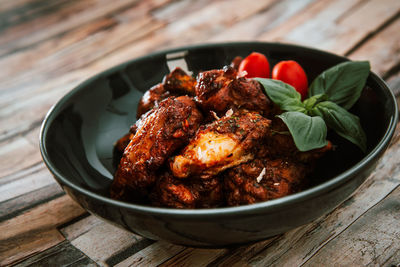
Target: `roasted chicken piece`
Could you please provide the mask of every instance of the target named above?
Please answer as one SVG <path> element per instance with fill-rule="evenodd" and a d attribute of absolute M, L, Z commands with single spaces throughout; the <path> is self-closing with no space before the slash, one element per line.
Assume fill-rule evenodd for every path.
<path fill-rule="evenodd" d="M 163 83 L 165 90 L 169 91 L 171 94 L 178 95 L 186 95 L 193 96 L 195 95 L 195 91 L 196 79 L 193 77 L 189 75 L 184 71 L 181 68 L 177 67 L 172 72 L 165 76 L 162 83 Z"/>
<path fill-rule="evenodd" d="M 170 167 L 175 177 L 180 178 L 184 178 L 191 175 L 200 176 L 203 178 L 209 178 L 228 168 L 235 166 L 252 159 L 260 146 L 269 129 L 270 121 L 257 113 L 244 110 L 233 112 L 227 112 L 228 114 L 208 125 L 200 128 L 191 142 L 184 149 L 180 155 L 175 156 L 170 163 Z"/>
<path fill-rule="evenodd" d="M 237 77 L 237 71 L 231 67 L 226 66 L 223 70 L 213 70 L 202 72 L 197 76 L 197 84 L 195 88 L 197 101 L 205 113 L 212 111 L 216 112 L 218 116 L 222 116 L 227 110 L 231 109 L 235 110 L 242 109 L 246 109 L 252 111 L 257 111 L 263 115 L 268 116 L 270 112 L 272 104 L 271 102 L 263 92 L 261 85 L 256 81 L 251 79 L 247 79 L 243 77 Z"/>
<path fill-rule="evenodd" d="M 276 117 L 272 119 L 270 130 L 266 139 L 265 146 L 259 151 L 258 156 L 263 157 L 277 158 L 288 157 L 295 158 L 297 161 L 305 163 L 314 163 L 318 159 L 322 157 L 325 153 L 333 149 L 332 143 L 330 142 L 324 147 L 316 149 L 310 151 L 302 152 L 298 150 L 289 131 L 287 127 L 280 118 Z"/>
<path fill-rule="evenodd" d="M 155 107 L 164 99 L 170 96 L 178 96 L 182 95 L 195 96 L 195 89 L 196 79 L 191 76 L 187 74 L 181 69 L 177 67 L 170 73 L 166 75 L 163 79 L 162 83 L 156 85 L 151 88 L 145 92 L 140 101 L 137 108 L 137 119 L 148 111 Z"/>
<path fill-rule="evenodd" d="M 129 132 L 119 139 L 114 145 L 114 151 L 113 161 L 117 161 L 115 165 L 118 165 L 125 149 L 129 143 L 132 138 L 133 138 L 135 134 L 137 129 L 137 125 L 135 124 L 131 126 Z"/>
<path fill-rule="evenodd" d="M 224 197 L 222 188 L 223 186 L 221 179 L 218 177 L 213 177 L 209 179 L 204 179 L 193 177 L 189 179 L 178 179 L 172 176 L 171 172 L 166 172 L 158 181 L 151 194 L 151 203 L 156 206 L 160 206 L 174 208 L 211 208 L 220 206 L 224 204 Z"/>
<path fill-rule="evenodd" d="M 273 159 L 265 158 L 263 159 L 256 159 L 250 162 L 245 163 L 230 169 L 224 173 L 224 187 L 227 204 L 231 206 L 250 204 L 282 197 L 300 191 L 306 184 L 305 178 L 311 169 L 305 164 L 296 162 L 288 158 L 278 159 Z"/>
<path fill-rule="evenodd" d="M 131 139 L 125 150 L 115 175 L 111 190 L 112 197 L 117 198 L 123 198 L 126 188 L 139 194 L 146 194 L 146 190 L 155 184 L 158 170 L 164 163 L 166 159 L 179 148 L 186 145 L 198 128 L 202 120 L 202 115 L 196 107 L 194 102 L 189 96 L 183 96 L 179 97 L 170 97 L 161 102 L 158 107 L 147 113 L 136 123 L 137 128 L 135 134 Z"/>
<path fill-rule="evenodd" d="M 166 91 L 163 84 L 161 83 L 152 87 L 144 93 L 138 104 L 136 117 L 138 119 L 144 114 L 153 108 L 158 106 L 159 103 L 171 95 L 170 92 Z"/>

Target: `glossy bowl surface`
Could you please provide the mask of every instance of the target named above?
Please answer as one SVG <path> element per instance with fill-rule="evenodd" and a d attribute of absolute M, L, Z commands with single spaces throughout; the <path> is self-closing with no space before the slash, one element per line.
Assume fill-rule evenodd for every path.
<path fill-rule="evenodd" d="M 49 112 L 43 123 L 40 138 L 40 148 L 45 163 L 56 179 L 66 192 L 86 210 L 110 222 L 150 239 L 164 240 L 177 244 L 204 247 L 218 247 L 257 241 L 279 234 L 309 222 L 331 211 L 357 189 L 375 167 L 378 160 L 387 147 L 394 132 L 398 117 L 398 112 L 395 98 L 384 82 L 375 74 L 371 73 L 361 96 L 351 111 L 359 116 L 368 138 L 368 151 L 363 155 L 357 148 L 332 134 L 328 137 L 337 147 L 336 151 L 323 159 L 312 177 L 313 184 L 309 189 L 286 197 L 252 205 L 211 209 L 187 210 L 159 208 L 122 202 L 109 198 L 108 190 L 115 170 L 112 160 L 113 143 L 127 132 L 131 124 L 135 122 L 136 106 L 144 91 L 161 81 L 164 75 L 176 66 L 182 67 L 195 75 L 200 71 L 221 68 L 229 63 L 236 56 L 245 56 L 254 51 L 266 54 L 272 66 L 281 60 L 297 60 L 307 72 L 310 82 L 322 71 L 347 59 L 339 56 L 309 48 L 275 43 L 247 42 L 239 43 L 207 44 L 180 48 L 151 54 L 119 65 L 88 79 L 62 98 Z"/>

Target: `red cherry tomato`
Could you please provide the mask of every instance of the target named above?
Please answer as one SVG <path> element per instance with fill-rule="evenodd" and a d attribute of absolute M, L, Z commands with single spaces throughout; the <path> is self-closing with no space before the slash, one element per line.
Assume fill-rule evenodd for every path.
<path fill-rule="evenodd" d="M 245 77 L 250 78 L 256 77 L 265 78 L 269 78 L 270 76 L 270 68 L 269 63 L 265 55 L 262 54 L 257 52 L 253 52 L 244 59 L 242 61 L 239 66 L 239 70 L 238 68 L 239 73 L 243 71 L 247 71 L 247 75 L 245 75 Z"/>
<path fill-rule="evenodd" d="M 296 90 L 296 91 L 300 93 L 303 99 L 306 97 L 308 88 L 308 82 L 306 74 L 302 67 L 295 61 L 291 60 L 286 61 L 282 61 L 275 65 L 272 71 L 272 79 L 276 79 L 284 82 L 293 86 Z"/>

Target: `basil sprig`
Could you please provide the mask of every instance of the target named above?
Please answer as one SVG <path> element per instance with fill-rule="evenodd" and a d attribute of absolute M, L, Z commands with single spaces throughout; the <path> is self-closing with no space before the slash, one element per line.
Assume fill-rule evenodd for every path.
<path fill-rule="evenodd" d="M 325 71 L 315 78 L 311 84 L 308 93 L 308 98 L 302 101 L 299 93 L 290 85 L 278 80 L 259 78 L 254 78 L 260 82 L 269 98 L 285 112 L 278 116 L 287 126 L 292 136 L 297 148 L 301 151 L 306 151 L 327 146 L 327 126 L 333 130 L 339 135 L 356 145 L 364 152 L 366 151 L 366 135 L 361 126 L 359 118 L 348 111 L 359 98 L 364 87 L 370 70 L 370 63 L 365 62 L 345 62 L 337 65 Z"/>

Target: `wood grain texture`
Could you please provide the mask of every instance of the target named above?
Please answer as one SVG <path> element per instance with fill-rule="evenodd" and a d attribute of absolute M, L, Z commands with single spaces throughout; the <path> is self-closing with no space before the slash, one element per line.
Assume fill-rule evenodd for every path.
<path fill-rule="evenodd" d="M 212 262 L 222 255 L 227 252 L 227 249 L 202 249 L 187 248 L 159 266 L 195 266 L 193 265 L 200 266 L 207 266 L 211 262 Z"/>
<path fill-rule="evenodd" d="M 20 214 L 25 211 L 47 202 L 59 197 L 63 196 L 65 193 L 58 184 L 52 182 L 52 184 L 45 186 L 39 188 L 30 192 L 0 203 L 0 222 L 10 219 Z"/>
<path fill-rule="evenodd" d="M 319 49 L 331 51 L 338 54 L 345 54 L 365 38 L 371 35 L 389 20 L 397 15 L 400 10 L 400 2 L 396 0 L 374 0 L 368 1 L 350 0 L 341 0 L 337 1 L 325 0 L 319 1 L 299 15 L 281 27 L 277 27 L 261 36 L 260 39 L 265 40 L 271 40 L 294 43 L 315 47 Z"/>
<path fill-rule="evenodd" d="M 15 176 L 15 180 L 4 185 L 0 187 L 0 205 L 4 201 L 20 196 L 43 187 L 47 186 L 51 184 L 55 184 L 56 182 L 47 169 L 42 163 L 38 166 L 34 166 L 31 168 L 31 172 L 25 173 L 24 172 L 24 176 L 19 179 Z"/>
<path fill-rule="evenodd" d="M 398 186 L 395 190 L 379 203 L 372 208 L 363 216 L 348 228 L 337 238 L 331 241 L 314 255 L 304 266 L 315 266 L 319 265 L 330 266 L 387 266 L 399 264 L 400 256 L 400 251 L 397 244 L 400 242 L 400 187 Z M 394 178 L 400 179 L 400 175 Z M 325 260 L 329 258 L 329 263 Z"/>
<path fill-rule="evenodd" d="M 6 176 L 16 172 L 32 166 L 41 162 L 41 158 L 40 153 L 35 146 L 30 143 L 26 138 L 18 136 L 1 142 L 0 143 L 0 162 L 3 164 L 0 164 L 0 177 Z"/>
<path fill-rule="evenodd" d="M 94 227 L 103 222 L 102 220 L 93 215 L 92 215 L 85 218 L 67 226 L 63 227 L 60 229 L 61 233 L 65 236 L 65 238 L 71 241 L 82 235 L 87 232 Z"/>
<path fill-rule="evenodd" d="M 159 241 L 141 250 L 133 255 L 122 261 L 115 266 L 121 267 L 126 266 L 156 266 L 165 262 L 182 251 L 185 250 L 185 246 L 179 246 L 168 243 L 167 242 Z"/>
<path fill-rule="evenodd" d="M 97 264 L 80 251 L 73 246 L 67 241 L 63 241 L 57 245 L 25 260 L 15 265 L 16 267 L 35 266 L 97 266 Z"/>
<path fill-rule="evenodd" d="M 6 264 L 20 260 L 32 254 L 46 249 L 55 245 L 65 239 L 56 228 L 56 227 L 86 212 L 74 202 L 73 202 L 69 196 L 63 196 L 59 198 L 48 202 L 32 209 L 16 217 L 0 223 L 0 264 Z"/>
<path fill-rule="evenodd" d="M 71 241 L 72 245 L 73 245 L 93 260 L 97 262 L 104 263 L 111 257 L 121 251 L 130 247 L 134 246 L 134 244 L 140 242 L 143 238 L 112 225 L 102 221 L 89 230 L 84 233 Z"/>
<path fill-rule="evenodd" d="M 399 32 L 400 26 L 400 16 L 390 24 L 386 26 L 383 30 L 373 36 L 370 40 L 360 47 L 349 56 L 353 60 L 369 60 L 371 64 L 371 69 L 379 75 L 383 75 L 385 79 L 386 78 L 394 73 L 392 72 L 398 71 L 399 67 L 400 57 L 400 36 Z"/>
<path fill-rule="evenodd" d="M 47 229 L 37 232 L 32 232 L 25 236 L 18 236 L 11 238 L 6 241 L 0 240 L 0 266 L 4 266 L 21 261 L 34 254 L 39 253 L 58 244 L 64 240 L 63 236 L 55 229 Z"/>
<path fill-rule="evenodd" d="M 38 149 L 38 137 L 40 125 L 48 109 L 75 86 L 87 78 L 118 63 L 158 50 L 189 44 L 243 40 L 280 41 L 306 45 L 348 56 L 355 60 L 370 60 L 374 71 L 386 79 L 395 95 L 400 95 L 400 65 L 399 50 L 400 2 L 396 0 L 265 0 L 261 1 L 223 0 L 132 0 L 107 1 L 103 0 L 72 1 L 62 0 L 16 0 L 0 2 L 0 130 L 0 265 L 18 263 L 22 266 L 37 265 L 65 265 L 77 266 L 97 264 L 107 266 L 192 266 L 277 266 L 326 265 L 345 266 L 370 265 L 397 266 L 400 260 L 399 213 L 399 125 L 391 145 L 376 169 L 362 186 L 333 212 L 311 223 L 270 239 L 250 245 L 216 250 L 188 248 L 142 238 L 110 225 L 85 212 L 63 193 L 44 166 Z"/>
<path fill-rule="evenodd" d="M 59 34 L 62 34 L 69 30 L 83 25 L 99 17 L 105 16 L 114 12 L 128 7 L 133 5 L 138 1 L 126 0 L 119 0 L 111 2 L 104 0 L 96 1 L 91 0 L 87 1 L 71 1 L 72 3 L 65 8 L 60 8 L 59 12 L 54 12 L 58 9 L 56 5 L 53 11 L 46 16 L 41 16 L 35 17 L 25 23 L 18 24 L 13 27 L 8 27 L 3 33 L 0 43 L 0 55 L 9 54 L 17 50 L 23 49 Z M 46 1 L 47 4 L 52 1 Z"/>

